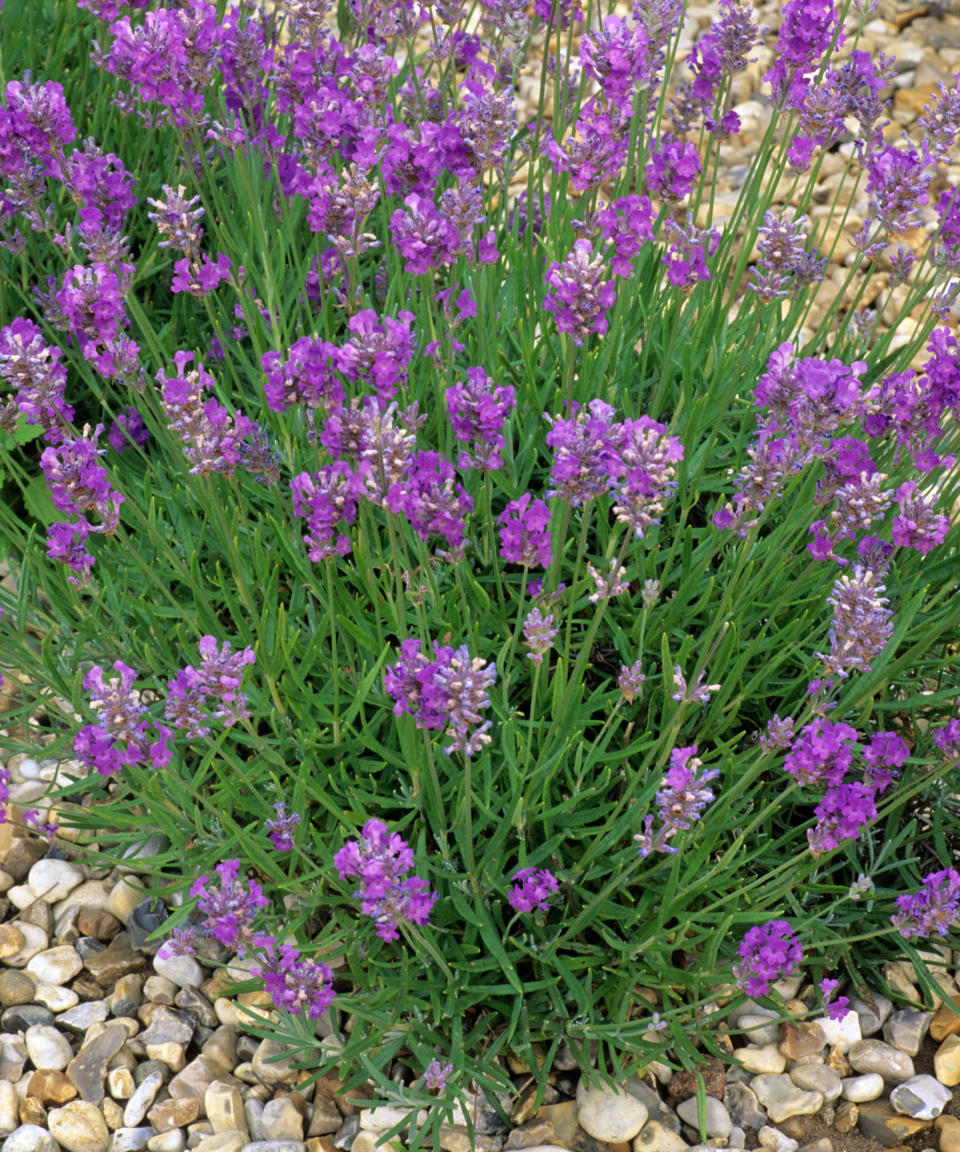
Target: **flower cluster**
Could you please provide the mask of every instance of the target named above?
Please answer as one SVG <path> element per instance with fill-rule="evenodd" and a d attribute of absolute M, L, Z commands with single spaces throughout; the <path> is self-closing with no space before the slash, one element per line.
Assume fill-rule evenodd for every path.
<path fill-rule="evenodd" d="M 229 640 L 218 646 L 215 637 L 208 635 L 200 639 L 198 646 L 201 658 L 200 667 L 189 666 L 179 671 L 174 679 L 168 683 L 168 695 L 165 716 L 175 727 L 187 730 L 188 737 L 207 737 L 211 730 L 208 722 L 214 717 L 228 727 L 247 716 L 247 697 L 237 691 L 243 680 L 245 666 L 253 664 L 256 658 L 251 647 L 233 652 Z M 210 708 L 216 701 L 216 706 L 211 713 Z"/>
<path fill-rule="evenodd" d="M 466 370 L 467 382 L 454 384 L 446 390 L 446 408 L 454 434 L 459 441 L 470 445 L 470 451 L 460 453 L 457 463 L 461 469 L 474 468 L 483 471 L 494 471 L 502 466 L 501 452 L 507 445 L 502 433 L 506 416 L 515 406 L 515 391 L 512 386 L 496 385 L 481 367 L 473 367 Z"/>
<path fill-rule="evenodd" d="M 896 901 L 898 912 L 891 917 L 891 921 L 903 937 L 940 935 L 946 936 L 952 924 L 957 920 L 960 903 L 960 873 L 950 868 L 928 874 L 923 880 L 921 889 L 915 893 L 902 895 Z"/>
<path fill-rule="evenodd" d="M 640 855 L 645 858 L 653 851 L 676 854 L 678 849 L 669 842 L 678 830 L 688 830 L 700 817 L 703 810 L 714 798 L 714 793 L 705 785 L 719 776 L 719 769 L 710 769 L 701 773 L 702 762 L 697 756 L 697 746 L 673 748 L 670 754 L 670 767 L 663 778 L 661 788 L 656 795 L 661 826 L 655 836 L 653 830 L 654 818 L 651 814 L 644 818 L 644 833 L 634 835 Z"/>
<path fill-rule="evenodd" d="M 496 521 L 500 525 L 501 555 L 506 562 L 547 568 L 552 561 L 549 506 L 542 500 L 534 500 L 528 491 L 522 495 L 519 500 L 509 502 Z"/>
<path fill-rule="evenodd" d="M 887 607 L 889 601 L 881 594 L 886 590 L 875 573 L 861 565 L 856 565 L 850 575 L 839 576 L 827 601 L 833 607 L 833 619 L 829 634 L 830 651 L 827 655 L 817 654 L 823 661 L 828 674 L 846 678 L 851 669 L 870 671 L 872 659 L 882 651 L 893 633 L 892 610 Z"/>
<path fill-rule="evenodd" d="M 12 431 L 19 416 L 23 416 L 29 425 L 39 425 L 48 444 L 57 445 L 65 439 L 75 412 L 65 399 L 67 377 L 66 366 L 61 362 L 62 350 L 55 345 L 48 345 L 43 339 L 39 328 L 30 320 L 17 318 L 0 330 L 0 378 L 14 389 L 14 394 L 0 408 L 0 427 Z"/>
<path fill-rule="evenodd" d="M 142 703 L 140 691 L 134 687 L 136 676 L 135 670 L 118 660 L 113 665 L 118 677 L 105 678 L 102 667 L 95 665 L 85 675 L 82 682 L 90 697 L 90 704 L 97 715 L 97 723 L 82 727 L 75 736 L 74 749 L 81 763 L 88 771 L 95 770 L 103 776 L 115 774 L 128 765 L 143 764 L 159 768 L 167 767 L 173 753 L 169 745 L 172 734 L 166 727 L 152 722 L 146 717 L 147 707 Z"/>
<path fill-rule="evenodd" d="M 294 1015 L 305 1013 L 310 1020 L 319 1019 L 330 1008 L 335 996 L 332 973 L 326 965 L 317 961 L 301 959 L 299 950 L 290 944 L 279 944 L 276 938 L 265 934 L 254 934 L 252 943 L 266 954 L 251 969 L 251 974 L 262 978 L 266 990 L 277 1008 Z"/>
<path fill-rule="evenodd" d="M 290 851 L 293 847 L 293 832 L 301 821 L 301 814 L 297 812 L 287 813 L 285 804 L 281 801 L 274 804 L 275 817 L 266 821 L 269 837 L 277 851 Z"/>
<path fill-rule="evenodd" d="M 197 899 L 197 908 L 206 917 L 201 929 L 202 934 L 211 937 L 223 946 L 235 948 L 241 957 L 246 946 L 253 938 L 253 921 L 258 912 L 270 904 L 259 885 L 253 880 L 247 880 L 245 885 L 238 877 L 240 870 L 240 859 L 230 859 L 215 868 L 221 885 L 216 888 L 207 875 L 200 875 L 190 887 L 190 897 Z"/>
<path fill-rule="evenodd" d="M 733 976 L 739 986 L 751 997 L 768 994 L 773 981 L 791 974 L 802 961 L 802 947 L 794 931 L 787 921 L 775 920 L 763 925 L 757 925 L 749 930 L 737 950 L 742 962 L 733 968 Z"/>
<path fill-rule="evenodd" d="M 428 923 L 430 912 L 437 898 L 424 880 L 416 876 L 404 878 L 413 866 L 413 854 L 406 842 L 397 833 L 389 833 L 386 824 L 376 819 L 370 819 L 364 825 L 359 839 L 347 842 L 334 856 L 334 864 L 342 879 L 358 878 L 360 886 L 353 896 L 361 902 L 361 911 L 376 922 L 376 935 L 388 942 L 398 939 L 400 925 L 406 921 L 420 925 Z"/>
<path fill-rule="evenodd" d="M 558 891 L 558 881 L 550 871 L 545 869 L 525 868 L 516 872 L 513 877 L 513 885 L 507 897 L 508 902 L 517 912 L 548 911 L 551 896 Z"/>
<path fill-rule="evenodd" d="M 401 642 L 401 659 L 397 664 L 386 669 L 384 679 L 386 691 L 395 700 L 394 711 L 396 715 L 413 714 L 420 729 L 439 730 L 444 728 L 453 741 L 444 751 L 447 755 L 460 750 L 467 756 L 474 755 L 491 741 L 489 720 L 484 721 L 480 712 L 489 705 L 488 689 L 496 682 L 496 666 L 479 657 L 471 658 L 466 644 L 457 650 L 434 643 L 435 660 L 430 661 L 420 651 L 420 641 L 409 639 Z"/>
<path fill-rule="evenodd" d="M 814 811 L 818 823 L 807 832 L 811 852 L 816 856 L 837 847 L 844 840 L 857 838 L 862 827 L 877 817 L 876 797 L 890 786 L 909 756 L 909 749 L 901 737 L 893 732 L 876 732 L 867 743 L 861 743 L 859 733 L 850 725 L 818 718 L 806 725 L 793 737 L 784 761 L 784 769 L 802 786 L 825 786 L 826 792 Z M 855 757 L 863 761 L 863 780 L 853 780 L 848 777 L 855 767 Z M 791 740 L 789 730 L 785 729 L 783 744 Z"/>

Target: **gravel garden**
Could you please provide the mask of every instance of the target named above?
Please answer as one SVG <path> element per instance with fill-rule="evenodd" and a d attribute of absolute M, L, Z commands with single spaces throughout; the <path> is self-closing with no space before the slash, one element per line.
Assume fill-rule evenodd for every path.
<path fill-rule="evenodd" d="M 960 1150 L 960 343 L 960 17 L 947 6 L 824 0 L 600 3 L 563 0 L 4 1 L 0 29 L 0 1152 L 561 1152 Z"/>

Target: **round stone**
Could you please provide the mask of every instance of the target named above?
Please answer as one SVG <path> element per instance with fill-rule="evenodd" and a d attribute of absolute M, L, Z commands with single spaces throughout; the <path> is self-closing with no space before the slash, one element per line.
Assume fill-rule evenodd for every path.
<path fill-rule="evenodd" d="M 49 1132 L 36 1125 L 30 1124 L 23 1124 L 14 1130 L 4 1141 L 0 1152 L 59 1152 L 56 1141 Z"/>
<path fill-rule="evenodd" d="M 36 986 L 34 997 L 35 1001 L 42 1004 L 53 1012 L 63 1012 L 75 1006 L 79 1001 L 79 995 L 70 988 L 45 983 L 41 983 Z"/>
<path fill-rule="evenodd" d="M 858 1014 L 862 1038 L 867 1038 L 880 1031 L 882 1026 L 893 1010 L 893 1004 L 891 1000 L 879 993 L 870 993 L 869 1001 L 855 995 L 849 996 L 850 1006 Z"/>
<path fill-rule="evenodd" d="M 760 1102 L 766 1109 L 769 1117 L 773 1124 L 777 1124 L 793 1116 L 814 1114 L 819 1111 L 825 1101 L 822 1092 L 800 1089 L 787 1074 L 775 1075 L 769 1074 L 754 1077 L 750 1085 Z"/>
<path fill-rule="evenodd" d="M 46 903 L 51 904 L 63 899 L 83 881 L 82 873 L 69 861 L 45 858 L 36 862 L 31 868 L 28 875 L 28 883 L 38 897 Z"/>
<path fill-rule="evenodd" d="M 16 1032 L 23 1031 L 32 1026 L 49 1025 L 53 1023 L 53 1013 L 41 1005 L 30 1003 L 21 1005 L 15 1005 L 5 1009 L 0 1017 L 0 1028 L 5 1032 Z"/>
<path fill-rule="evenodd" d="M 62 1071 L 73 1057 L 72 1047 L 67 1039 L 54 1027 L 41 1025 L 26 1028 L 25 1041 L 28 1054 L 35 1068 Z"/>
<path fill-rule="evenodd" d="M 761 1046 L 748 1045 L 735 1051 L 734 1055 L 743 1068 L 754 1074 L 768 1073 L 777 1074 L 784 1071 L 786 1064 L 786 1058 L 781 1052 L 776 1042 Z"/>
<path fill-rule="evenodd" d="M 4 960 L 20 951 L 26 943 L 26 937 L 12 924 L 2 924 L 0 928 L 0 960 Z"/>
<path fill-rule="evenodd" d="M 75 1100 L 61 1108 L 51 1110 L 48 1115 L 48 1124 L 50 1133 L 61 1146 L 69 1152 L 107 1152 L 110 1137 L 108 1128 L 103 1116 L 99 1109 L 90 1102 Z"/>
<path fill-rule="evenodd" d="M 204 979 L 203 969 L 196 959 L 190 956 L 176 956 L 166 957 L 158 954 L 153 961 L 153 966 L 156 973 L 167 978 L 178 987 L 194 987 L 199 988 Z"/>
<path fill-rule="evenodd" d="M 934 1069 L 937 1080 L 942 1084 L 951 1087 L 960 1084 L 960 1035 L 949 1035 L 942 1042 L 934 1055 Z"/>
<path fill-rule="evenodd" d="M 34 999 L 35 989 L 35 983 L 31 977 L 21 970 L 15 969 L 3 969 L 0 973 L 0 1005 L 6 1007 L 31 1003 Z"/>
<path fill-rule="evenodd" d="M 852 1046 L 862 1040 L 862 1036 L 859 1016 L 855 1011 L 849 1010 L 841 1019 L 835 1020 L 827 1016 L 817 1018 L 815 1022 L 820 1028 L 824 1035 L 827 1044 L 832 1047 L 838 1046 L 841 1052 L 846 1054 Z"/>
<path fill-rule="evenodd" d="M 870 1039 L 854 1044 L 847 1054 L 847 1059 L 853 1070 L 859 1073 L 875 1072 L 880 1074 L 886 1083 L 898 1083 L 908 1079 L 914 1075 L 914 1065 L 910 1056 L 881 1041 Z"/>
<path fill-rule="evenodd" d="M 49 941 L 49 936 L 42 928 L 26 921 L 16 920 L 7 925 L 0 927 L 0 937 L 6 928 L 12 931 L 9 939 L 12 943 L 16 938 L 11 934 L 15 931 L 23 940 L 23 944 L 14 951 L 9 953 L 5 957 L 6 965 L 13 967 L 23 967 L 33 956 L 47 948 Z"/>
<path fill-rule="evenodd" d="M 822 1093 L 826 1102 L 831 1103 L 841 1095 L 842 1089 L 842 1081 L 840 1076 L 832 1069 L 824 1065 L 800 1065 L 793 1068 L 789 1074 L 791 1079 L 798 1087 L 810 1091 L 818 1091 Z"/>
<path fill-rule="evenodd" d="M 83 970 L 83 962 L 75 948 L 69 945 L 62 945 L 41 952 L 30 959 L 26 966 L 26 971 L 35 978 L 36 982 L 61 986 L 66 984 Z"/>
<path fill-rule="evenodd" d="M 884 1093 L 884 1079 L 879 1073 L 873 1072 L 856 1076 L 844 1078 L 842 1082 L 842 1090 L 844 1098 L 855 1103 L 861 1103 L 877 1099 Z"/>
<path fill-rule="evenodd" d="M 912 1009 L 902 1009 L 892 1013 L 883 1026 L 883 1039 L 893 1047 L 912 1056 L 918 1055 L 921 1043 L 929 1028 L 934 1015 L 932 1012 L 925 1012 Z"/>
<path fill-rule="evenodd" d="M 707 1094 L 704 1099 L 704 1127 L 709 1138 L 725 1138 L 729 1136 L 733 1126 L 728 1111 L 721 1101 Z M 676 1111 L 681 1119 L 693 1128 L 699 1128 L 699 1111 L 697 1098 L 693 1097 L 678 1104 Z"/>
<path fill-rule="evenodd" d="M 682 1137 L 660 1123 L 656 1121 L 648 1121 L 633 1143 L 633 1152 L 687 1152 L 690 1146 Z M 529 1148 L 526 1152 L 533 1152 Z"/>
<path fill-rule="evenodd" d="M 617 1091 L 604 1085 L 589 1088 L 581 1081 L 577 1089 L 577 1116 L 580 1127 L 596 1140 L 611 1143 L 629 1141 L 636 1137 L 647 1121 L 648 1111 L 643 1103 L 625 1091 Z"/>
<path fill-rule="evenodd" d="M 947 1103 L 952 1099 L 952 1092 L 933 1077 L 926 1075 L 918 1075 L 898 1085 L 890 1094 L 890 1101 L 896 1111 L 920 1120 L 933 1120 L 939 1117 Z"/>

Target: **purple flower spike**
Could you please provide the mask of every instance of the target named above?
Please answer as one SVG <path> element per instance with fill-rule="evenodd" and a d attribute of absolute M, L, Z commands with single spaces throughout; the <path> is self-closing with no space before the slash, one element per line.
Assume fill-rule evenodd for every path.
<path fill-rule="evenodd" d="M 545 568 L 549 567 L 552 557 L 549 523 L 550 513 L 548 505 L 541 499 L 533 500 L 528 491 L 516 501 L 511 501 L 496 520 L 500 526 L 501 556 L 506 561 L 532 567 L 539 566 Z"/>
<path fill-rule="evenodd" d="M 388 942 L 399 938 L 399 925 L 406 921 L 417 924 L 426 924 L 437 896 L 420 877 L 402 878 L 413 866 L 413 854 L 408 845 L 398 834 L 390 833 L 382 821 L 371 819 L 365 823 L 359 840 L 348 841 L 334 856 L 334 865 L 342 878 L 359 877 L 360 886 L 353 896 L 361 902 L 361 911 L 376 921 L 376 935 Z"/>
<path fill-rule="evenodd" d="M 755 926 L 748 931 L 738 949 L 742 963 L 733 967 L 733 975 L 739 986 L 751 997 L 768 994 L 773 981 L 791 974 L 802 961 L 802 948 L 798 938 L 787 921 L 776 920 L 764 925 Z"/>
<path fill-rule="evenodd" d="M 558 330 L 572 335 L 574 343 L 579 346 L 590 333 L 606 333 L 608 326 L 606 312 L 614 303 L 616 294 L 612 281 L 602 280 L 603 264 L 601 257 L 593 257 L 591 242 L 582 238 L 574 242 L 574 250 L 563 263 L 552 263 L 544 280 L 550 289 L 544 300 L 544 308 L 556 316 Z"/>
<path fill-rule="evenodd" d="M 300 959 L 299 949 L 286 944 L 277 947 L 277 939 L 267 935 L 256 935 L 252 942 L 266 952 L 265 961 L 251 969 L 252 974 L 263 979 L 265 988 L 269 992 L 276 1007 L 295 1016 L 305 1011 L 311 1020 L 319 1019 L 329 1008 L 335 997 L 332 973 L 326 965 L 320 962 Z"/>
<path fill-rule="evenodd" d="M 548 911 L 550 898 L 559 888 L 558 882 L 551 872 L 545 869 L 526 868 L 520 870 L 513 875 L 514 885 L 507 897 L 509 904 L 518 912 L 528 912 L 536 910 L 544 912 Z"/>
<path fill-rule="evenodd" d="M 891 921 L 904 937 L 940 935 L 945 936 L 957 919 L 960 902 L 960 873 L 950 868 L 928 874 L 922 881 L 923 887 L 916 893 L 902 895 L 896 899 L 898 912 L 891 917 Z"/>
<path fill-rule="evenodd" d="M 266 826 L 269 832 L 269 837 L 277 851 L 290 851 L 293 847 L 292 834 L 301 821 L 301 813 L 286 813 L 284 802 L 278 802 L 273 806 L 277 817 L 266 820 Z"/>
<path fill-rule="evenodd" d="M 427 1066 L 423 1074 L 423 1081 L 426 1087 L 431 1090 L 443 1090 L 446 1086 L 447 1081 L 453 1070 L 452 1063 L 441 1064 L 439 1060 L 433 1060 Z"/>
<path fill-rule="evenodd" d="M 252 938 L 252 922 L 257 912 L 270 904 L 259 885 L 251 879 L 245 884 L 238 880 L 240 861 L 234 858 L 218 865 L 216 871 L 220 880 L 220 889 L 214 887 L 206 875 L 198 877 L 190 887 L 190 896 L 198 899 L 197 908 L 207 916 L 202 931 L 225 946 L 237 948 L 238 954 L 243 955 L 245 946 Z"/>

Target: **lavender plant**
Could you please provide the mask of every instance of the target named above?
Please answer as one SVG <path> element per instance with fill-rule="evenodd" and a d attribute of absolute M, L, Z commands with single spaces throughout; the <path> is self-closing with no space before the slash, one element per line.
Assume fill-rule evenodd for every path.
<path fill-rule="evenodd" d="M 657 1058 L 689 1066 L 719 1046 L 716 1023 L 744 995 L 782 1006 L 782 976 L 807 977 L 811 1011 L 841 1016 L 883 958 L 911 958 L 926 995 L 937 988 L 914 937 L 957 937 L 957 823 L 960 588 L 956 529 L 960 347 L 953 330 L 958 271 L 956 197 L 942 173 L 960 132 L 960 90 L 942 89 L 911 139 L 884 131 L 892 62 L 858 49 L 863 13 L 827 0 L 787 0 L 775 33 L 732 0 L 685 54 L 682 4 L 512 4 L 285 0 L 281 4 L 7 0 L 1 14 L 0 527 L 17 592 L 0 589 L 0 664 L 19 684 L 2 748 L 57 758 L 61 770 L 41 805 L 24 811 L 8 770 L 0 778 L 8 818 L 109 862 L 131 853 L 171 911 L 161 947 L 221 961 L 238 954 L 278 1012 L 250 1026 L 292 1046 L 310 1075 L 336 1067 L 350 1091 L 371 1078 L 382 1100 L 430 1108 L 434 1127 L 466 1093 L 513 1091 L 505 1056 L 519 1055 L 542 1086 L 561 1045 L 586 1069 L 614 1079 Z M 737 87 L 754 54 L 772 49 L 769 124 L 734 204 L 721 213 L 717 177 L 741 126 Z M 820 167 L 845 132 L 853 136 L 832 215 L 813 214 Z M 843 283 L 824 291 L 833 218 L 861 213 Z M 539 70 L 539 105 L 530 119 L 516 106 L 520 67 L 530 58 Z"/>

